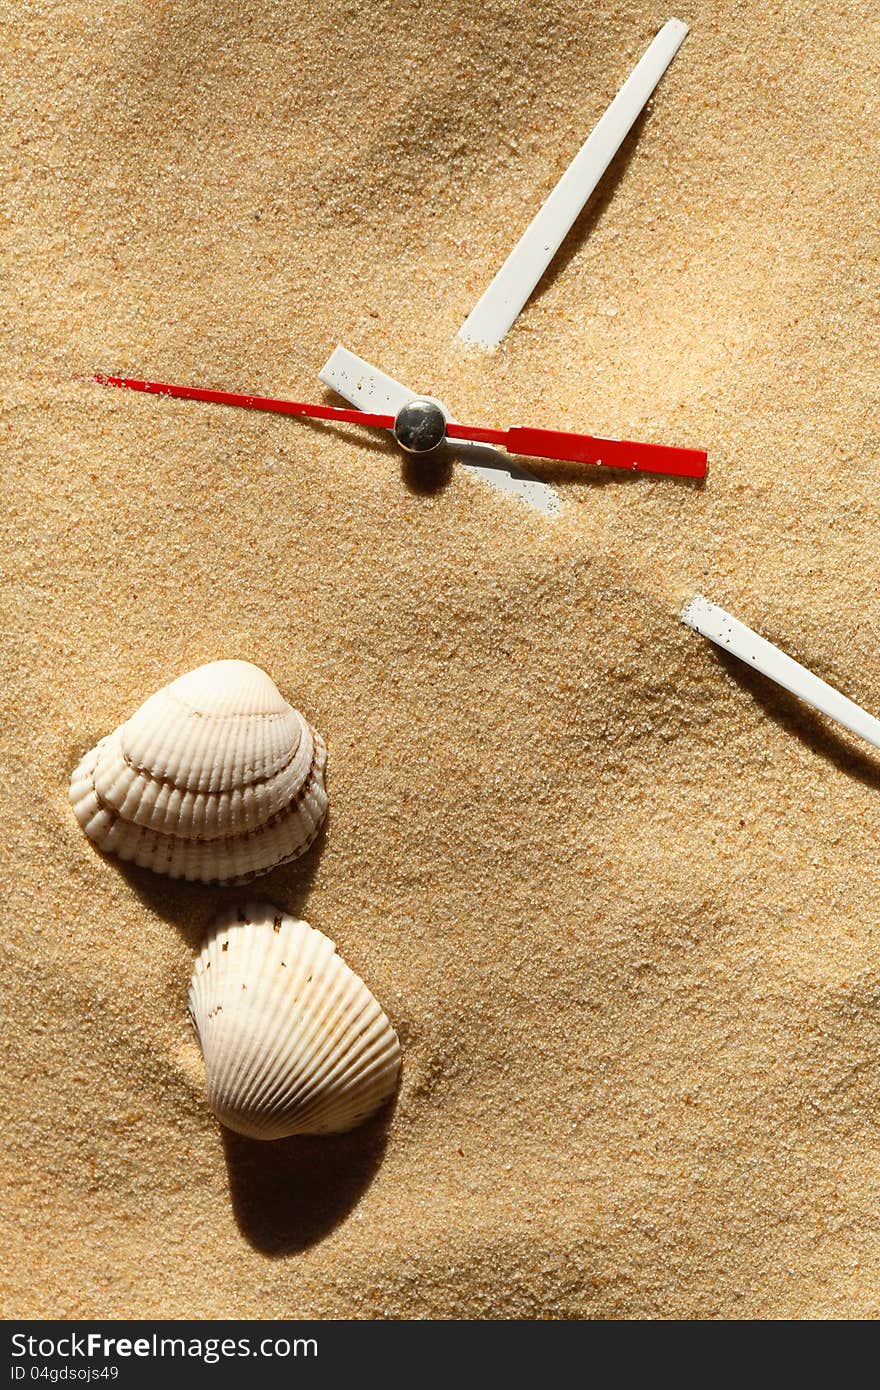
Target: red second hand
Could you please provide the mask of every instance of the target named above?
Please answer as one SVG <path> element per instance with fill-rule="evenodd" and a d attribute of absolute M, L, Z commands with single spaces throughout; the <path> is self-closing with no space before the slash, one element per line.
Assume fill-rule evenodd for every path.
<path fill-rule="evenodd" d="M 393 429 L 395 416 L 366 413 L 360 410 L 301 403 L 203 388 L 175 385 L 95 373 L 93 379 L 99 384 L 130 389 L 136 391 L 210 403 L 243 407 L 287 415 L 311 417 L 357 424 L 369 427 Z"/>
<path fill-rule="evenodd" d="M 447 422 L 445 428 L 446 438 L 501 446 L 513 454 L 694 478 L 705 477 L 708 455 L 702 450 L 615 440 L 571 432 L 516 426 L 504 430 L 476 427 Z M 95 373 L 94 380 L 100 384 L 184 399 L 250 408 L 287 415 L 331 420 L 391 430 L 395 427 L 395 416 L 364 412 L 360 410 L 288 401 L 209 389 L 168 384 Z"/>

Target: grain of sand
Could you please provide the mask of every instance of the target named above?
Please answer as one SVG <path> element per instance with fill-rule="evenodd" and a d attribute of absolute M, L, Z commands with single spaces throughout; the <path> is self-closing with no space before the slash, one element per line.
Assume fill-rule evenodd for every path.
<path fill-rule="evenodd" d="M 3 1310 L 7 1316 L 710 1317 L 880 1314 L 880 876 L 877 757 L 719 657 L 676 619 L 696 588 L 728 606 L 866 706 L 880 711 L 875 338 L 876 8 L 866 0 L 755 4 L 690 0 L 691 34 L 590 210 L 500 352 L 474 358 L 450 347 L 455 328 L 667 12 L 643 3 L 403 3 L 7 0 L 4 9 L 3 660 Z M 256 660 L 327 737 L 332 812 L 325 840 L 305 862 L 269 874 L 259 891 L 328 933 L 392 1014 L 406 1050 L 403 1083 L 394 1112 L 347 1139 L 262 1146 L 225 1140 L 206 1109 L 184 1002 L 195 948 L 224 891 L 174 885 L 101 858 L 80 833 L 66 800 L 66 779 L 82 752 L 160 685 L 197 663 L 228 655 Z M 409 489 L 389 448 L 354 431 L 99 390 L 73 379 L 96 368 L 316 399 L 316 370 L 338 340 L 485 425 L 521 421 L 708 446 L 712 473 L 705 489 L 645 478 L 561 479 L 565 514 L 553 525 L 459 473 L 432 495 Z"/>

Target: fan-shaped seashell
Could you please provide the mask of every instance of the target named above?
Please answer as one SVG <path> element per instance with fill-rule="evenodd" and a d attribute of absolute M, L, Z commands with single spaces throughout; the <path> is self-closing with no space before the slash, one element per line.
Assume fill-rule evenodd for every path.
<path fill-rule="evenodd" d="M 216 919 L 195 966 L 189 992 L 189 1012 L 204 1056 L 209 1106 L 224 1125 L 250 1137 L 269 1140 L 297 1134 L 325 1134 L 350 1130 L 372 1115 L 395 1091 L 400 1065 L 400 1047 L 396 1033 L 374 996 L 336 952 L 334 943 L 318 931 L 263 901 L 228 909 Z"/>
<path fill-rule="evenodd" d="M 247 661 L 222 660 L 199 667 L 155 693 L 129 719 L 87 754 L 71 777 L 70 798 L 79 821 L 88 836 L 104 851 L 175 878 L 239 884 L 303 853 L 315 838 L 327 809 L 323 778 L 326 755 L 324 742 L 299 713 L 286 702 L 268 675 Z"/>

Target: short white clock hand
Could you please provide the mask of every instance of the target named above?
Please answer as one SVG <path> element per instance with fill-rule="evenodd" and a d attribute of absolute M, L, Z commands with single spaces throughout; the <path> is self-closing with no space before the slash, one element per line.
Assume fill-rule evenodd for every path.
<path fill-rule="evenodd" d="M 343 347 L 338 345 L 319 373 L 319 379 L 351 404 L 370 412 L 386 411 L 394 415 L 418 394 Z M 510 460 L 500 451 L 490 446 L 458 442 L 454 446 L 459 458 L 472 460 L 460 465 L 499 491 L 519 497 L 549 517 L 557 516 L 561 509 L 561 501 L 555 489 L 511 465 Z M 438 402 L 450 420 L 451 415 L 442 402 Z"/>

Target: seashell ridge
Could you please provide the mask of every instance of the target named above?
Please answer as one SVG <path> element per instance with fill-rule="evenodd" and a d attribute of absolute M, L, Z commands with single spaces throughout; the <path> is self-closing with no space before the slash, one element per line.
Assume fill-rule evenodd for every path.
<path fill-rule="evenodd" d="M 372 1115 L 395 1091 L 400 1067 L 400 1045 L 395 1031 L 372 993 L 336 952 L 334 943 L 320 932 L 265 902 L 256 901 L 227 909 L 214 922 L 194 968 L 189 994 L 189 1012 L 205 1063 L 208 1102 L 215 1115 L 227 1127 L 254 1138 L 270 1140 L 297 1134 L 319 1135 L 351 1130 Z"/>
<path fill-rule="evenodd" d="M 326 814 L 325 744 L 300 713 L 286 702 L 268 675 L 251 663 L 224 659 L 196 668 L 154 694 L 123 724 L 85 755 L 71 778 L 70 797 L 76 816 L 88 836 L 104 851 L 171 877 L 218 883 L 242 883 L 303 853 L 313 841 Z"/>

